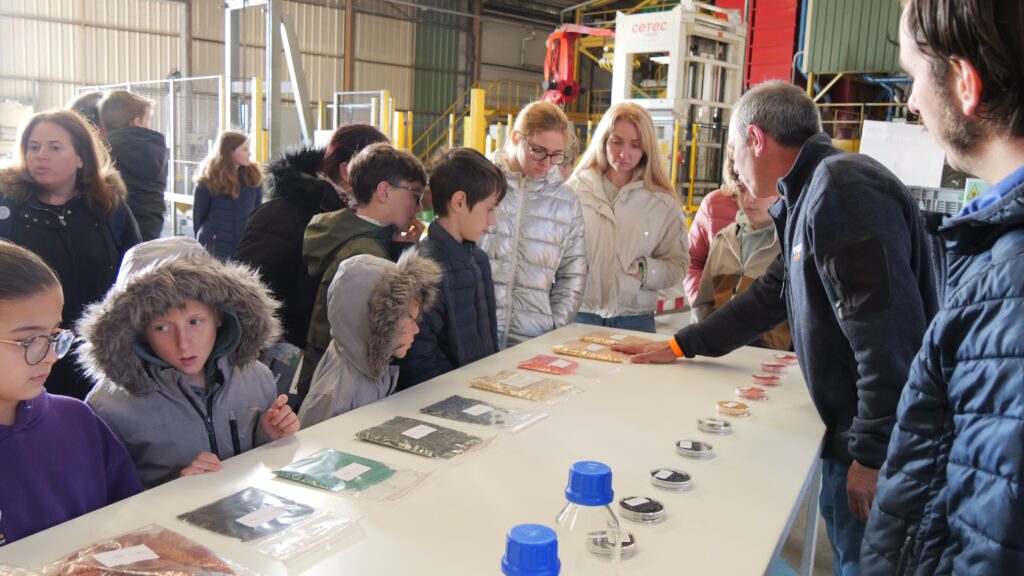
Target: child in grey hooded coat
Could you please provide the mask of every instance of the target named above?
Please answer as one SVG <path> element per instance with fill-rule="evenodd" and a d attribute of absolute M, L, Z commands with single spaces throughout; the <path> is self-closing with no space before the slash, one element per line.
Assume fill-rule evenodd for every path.
<path fill-rule="evenodd" d="M 403 358 L 418 331 L 416 323 L 419 311 L 427 309 L 433 304 L 442 272 L 438 264 L 412 248 L 402 255 L 397 264 L 371 255 L 358 255 L 345 260 L 340 265 L 329 287 L 327 302 L 332 341 L 316 368 L 308 395 L 302 405 L 299 413 L 300 425 L 304 428 L 386 397 L 394 391 L 398 381 L 399 367 L 391 364 L 391 358 Z"/>
<path fill-rule="evenodd" d="M 80 365 L 97 382 L 86 401 L 128 449 L 144 486 L 150 488 L 185 474 L 219 470 L 220 461 L 297 430 L 297 421 L 286 430 L 284 422 L 295 418 L 277 393 L 273 373 L 257 360 L 259 351 L 277 342 L 282 331 L 274 314 L 278 306 L 252 270 L 240 265 L 224 264 L 212 257 L 193 238 L 161 238 L 138 245 L 126 254 L 115 285 L 101 301 L 90 306 L 75 330 L 87 340 L 78 353 Z M 147 328 L 154 319 L 183 308 L 191 301 L 201 302 L 217 313 L 219 324 L 205 363 L 205 386 L 197 389 L 147 338 Z M 197 455 L 207 454 L 207 465 L 196 465 Z"/>

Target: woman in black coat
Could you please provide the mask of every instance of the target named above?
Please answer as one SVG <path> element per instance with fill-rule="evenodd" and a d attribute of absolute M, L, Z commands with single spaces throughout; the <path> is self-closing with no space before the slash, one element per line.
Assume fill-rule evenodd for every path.
<path fill-rule="evenodd" d="M 334 133 L 326 150 L 303 148 L 291 150 L 268 164 L 268 189 L 266 200 L 252 214 L 234 255 L 234 260 L 255 267 L 276 298 L 282 301 L 281 317 L 286 341 L 301 349 L 305 349 L 306 338 L 319 281 L 308 276 L 302 256 L 302 243 L 305 229 L 314 215 L 349 207 L 351 190 L 348 181 L 348 163 L 355 154 L 365 146 L 378 142 L 387 142 L 387 137 L 370 125 L 352 124 L 340 127 Z"/>
<path fill-rule="evenodd" d="M 75 111 L 57 110 L 35 114 L 19 134 L 16 165 L 0 172 L 0 237 L 34 251 L 55 270 L 63 287 L 62 327 L 73 327 L 87 305 L 102 298 L 113 284 L 124 252 L 140 241 L 138 226 L 125 201 L 126 190 L 120 177 L 110 165 L 106 149 L 100 144 L 93 128 Z M 75 368 L 73 355 L 69 354 L 55 364 L 47 381 L 47 390 L 52 394 L 63 394 L 83 399 L 92 386 Z"/>

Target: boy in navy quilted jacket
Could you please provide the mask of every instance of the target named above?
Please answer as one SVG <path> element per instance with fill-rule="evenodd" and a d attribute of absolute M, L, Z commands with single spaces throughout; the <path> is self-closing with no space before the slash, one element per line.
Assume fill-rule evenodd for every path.
<path fill-rule="evenodd" d="M 437 219 L 428 229 L 427 237 L 419 243 L 423 253 L 438 262 L 444 270 L 440 285 L 437 303 L 423 313 L 419 322 L 420 331 L 406 357 L 400 376 L 398 389 L 404 389 L 495 353 L 498 349 L 495 295 L 490 263 L 486 253 L 477 246 L 477 242 L 495 223 L 497 207 L 506 194 L 506 181 L 500 169 L 475 150 L 467 148 L 458 148 L 442 153 L 434 162 L 430 178 L 430 188 Z"/>

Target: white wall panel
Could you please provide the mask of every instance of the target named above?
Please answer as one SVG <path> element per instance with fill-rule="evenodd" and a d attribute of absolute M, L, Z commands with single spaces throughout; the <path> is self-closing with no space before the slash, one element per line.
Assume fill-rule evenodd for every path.
<path fill-rule="evenodd" d="M 80 16 L 85 24 L 97 24 L 105 26 L 178 35 L 180 4 L 155 0 L 85 0 L 82 4 L 85 9 Z"/>
<path fill-rule="evenodd" d="M 357 60 L 363 59 L 381 63 L 410 66 L 414 65 L 414 26 L 412 22 L 404 21 L 364 14 L 357 13 L 355 17 L 355 25 L 356 29 L 355 38 Z"/>
<path fill-rule="evenodd" d="M 84 28 L 81 32 L 83 38 L 82 49 L 78 54 L 80 62 L 78 68 L 79 74 L 76 80 L 88 84 L 153 80 L 165 78 L 175 69 L 180 70 L 177 37 L 91 28 Z"/>
<path fill-rule="evenodd" d="M 531 30 L 526 28 L 486 21 L 482 23 L 482 34 L 481 56 L 482 62 L 519 68 L 523 44 L 522 39 L 531 35 Z M 550 31 L 538 28 L 534 38 L 526 42 L 526 53 L 525 62 L 526 66 L 542 69 L 546 52 L 545 41 Z"/>
<path fill-rule="evenodd" d="M 409 68 L 356 61 L 355 66 L 355 90 L 360 91 L 380 90 L 384 89 L 389 90 L 397 108 L 406 109 L 412 105 L 413 68 Z"/>

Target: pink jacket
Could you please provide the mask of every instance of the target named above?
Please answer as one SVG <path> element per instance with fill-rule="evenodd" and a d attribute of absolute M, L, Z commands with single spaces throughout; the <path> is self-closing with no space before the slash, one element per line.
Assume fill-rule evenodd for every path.
<path fill-rule="evenodd" d="M 689 244 L 690 262 L 688 272 L 684 280 L 686 295 L 688 301 L 691 305 L 695 302 L 700 285 L 703 271 L 710 249 L 712 241 L 719 231 L 735 221 L 735 216 L 739 209 L 738 204 L 720 189 L 712 192 L 703 198 L 689 230 Z"/>

